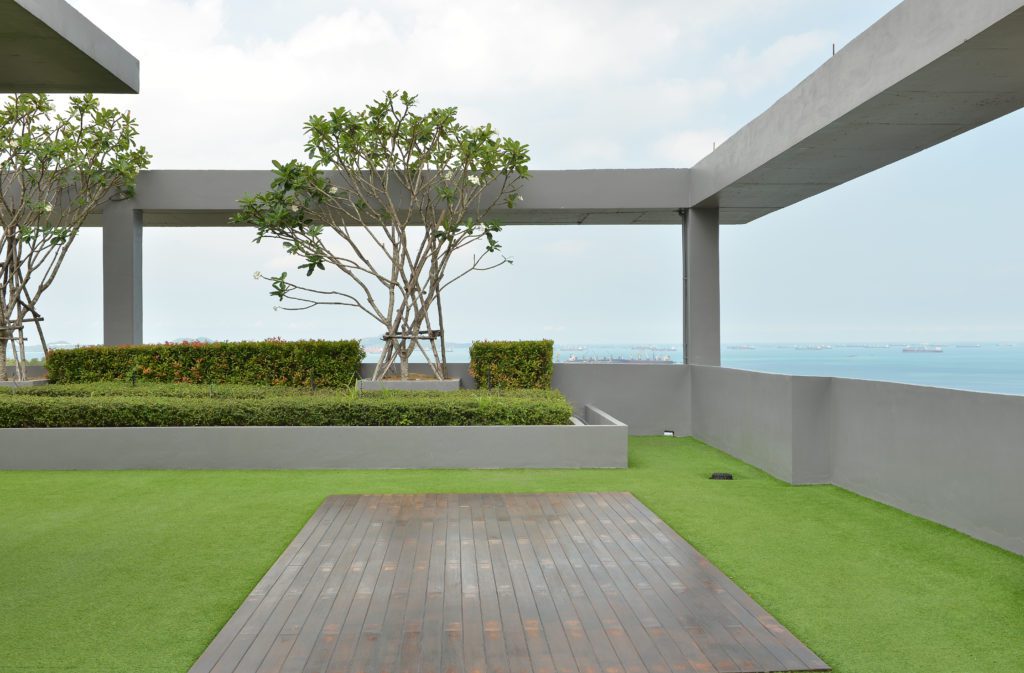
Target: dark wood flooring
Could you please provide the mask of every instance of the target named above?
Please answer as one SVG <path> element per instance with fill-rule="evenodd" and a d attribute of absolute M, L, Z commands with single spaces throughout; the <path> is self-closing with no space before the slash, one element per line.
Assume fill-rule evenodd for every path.
<path fill-rule="evenodd" d="M 325 501 L 193 666 L 190 673 L 644 673 L 828 670 L 824 663 L 699 553 L 629 493 L 330 496 Z"/>

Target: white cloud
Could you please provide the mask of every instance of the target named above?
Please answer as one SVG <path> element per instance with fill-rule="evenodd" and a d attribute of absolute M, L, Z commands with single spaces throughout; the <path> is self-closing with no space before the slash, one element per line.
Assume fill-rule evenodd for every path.
<path fill-rule="evenodd" d="M 725 69 L 734 85 L 740 92 L 751 92 L 790 78 L 795 70 L 800 72 L 800 80 L 831 56 L 831 46 L 836 40 L 836 34 L 830 31 L 815 30 L 797 34 L 783 36 L 761 50 L 753 52 L 743 47 L 728 58 L 725 65 Z M 799 71 L 796 66 L 809 65 Z"/>
<path fill-rule="evenodd" d="M 656 152 L 672 165 L 680 165 L 687 166 L 695 164 L 701 159 L 712 152 L 716 144 L 720 144 L 729 137 L 730 133 L 723 130 L 707 130 L 705 131 L 687 131 L 671 134 L 660 139 L 655 146 Z"/>
<path fill-rule="evenodd" d="M 650 140 L 676 134 L 697 133 L 709 103 L 752 87 L 772 68 L 786 68 L 826 38 L 813 33 L 783 39 L 754 56 L 742 50 L 710 69 L 692 65 L 707 45 L 697 37 L 714 33 L 749 11 L 747 3 L 735 0 L 714 3 L 581 1 L 532 3 L 523 0 L 483 6 L 469 0 L 450 0 L 442 4 L 400 0 L 358 0 L 308 16 L 289 28 L 267 29 L 257 38 L 232 33 L 236 12 L 245 11 L 250 19 L 262 10 L 256 2 L 233 8 L 221 0 L 72 0 L 77 7 L 138 57 L 142 64 L 142 94 L 104 97 L 136 112 L 156 168 L 264 168 L 271 159 L 302 156 L 301 127 L 307 116 L 337 105 L 362 106 L 386 88 L 402 88 L 421 93 L 423 105 L 459 105 L 468 123 L 489 122 L 532 145 L 536 167 L 643 166 L 663 161 L 666 156 Z M 774 0 L 758 12 L 785 9 L 801 0 Z M 295 0 L 293 14 L 302 16 L 303 2 Z"/>

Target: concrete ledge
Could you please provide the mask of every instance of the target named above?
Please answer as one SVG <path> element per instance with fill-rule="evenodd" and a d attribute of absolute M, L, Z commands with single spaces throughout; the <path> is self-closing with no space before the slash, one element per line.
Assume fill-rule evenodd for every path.
<path fill-rule="evenodd" d="M 49 379 L 29 379 L 22 381 L 16 381 L 12 380 L 4 381 L 0 381 L 0 389 L 5 387 L 10 388 L 33 387 L 49 385 Z"/>
<path fill-rule="evenodd" d="M 269 427 L 75 428 L 0 429 L 0 470 L 168 469 L 403 469 L 450 468 L 626 468 L 628 463 L 628 427 L 616 421 L 616 425 L 400 427 Z"/>
<path fill-rule="evenodd" d="M 440 380 L 436 379 L 418 380 L 377 380 L 361 379 L 357 381 L 357 388 L 362 391 L 379 391 L 386 390 L 448 392 L 459 390 L 461 386 L 461 381 L 458 377 Z"/>

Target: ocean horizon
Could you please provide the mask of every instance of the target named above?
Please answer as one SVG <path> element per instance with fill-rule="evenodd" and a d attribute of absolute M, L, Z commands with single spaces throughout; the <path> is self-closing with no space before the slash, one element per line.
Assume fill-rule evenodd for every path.
<path fill-rule="evenodd" d="M 782 343 L 737 342 L 722 345 L 722 366 L 768 373 L 865 379 L 984 392 L 1024 395 L 1024 342 L 959 342 L 936 344 L 909 344 L 904 342 Z M 556 343 L 554 357 L 556 363 L 591 363 L 632 362 L 648 364 L 678 364 L 682 362 L 683 350 L 681 344 L 663 343 Z M 448 344 L 448 362 L 469 362 L 469 345 L 466 341 Z M 379 341 L 362 340 L 368 352 L 365 361 L 375 363 L 379 355 Z M 28 347 L 28 356 L 39 357 L 38 348 Z M 63 348 L 72 345 L 65 342 L 56 342 Z M 413 361 L 423 361 L 422 356 L 416 356 Z"/>

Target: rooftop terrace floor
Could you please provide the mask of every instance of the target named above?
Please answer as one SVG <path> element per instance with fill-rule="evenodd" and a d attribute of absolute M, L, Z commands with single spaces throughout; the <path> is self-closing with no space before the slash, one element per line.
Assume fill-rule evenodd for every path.
<path fill-rule="evenodd" d="M 827 666 L 694 549 L 629 493 L 341 495 L 327 498 L 191 669 L 191 673 L 279 673 L 287 671 L 373 672 L 624 673 L 744 672 L 826 670 Z"/>
<path fill-rule="evenodd" d="M 491 493 L 629 491 L 839 673 L 1020 672 L 1024 651 L 1024 558 L 832 486 L 790 486 L 699 441 L 686 438 L 632 437 L 629 470 L 245 471 L 0 472 L 0 673 L 186 673 L 328 495 L 368 493 Z M 732 471 L 735 481 L 709 481 L 712 471 Z"/>

